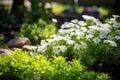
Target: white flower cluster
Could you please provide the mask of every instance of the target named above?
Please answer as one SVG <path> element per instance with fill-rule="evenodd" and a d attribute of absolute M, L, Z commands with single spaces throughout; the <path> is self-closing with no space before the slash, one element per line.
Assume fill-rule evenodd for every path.
<path fill-rule="evenodd" d="M 51 52 L 58 55 L 58 54 L 62 52 L 62 53 L 66 52 L 67 48 L 71 46 L 75 50 L 80 50 L 87 49 L 87 48 L 89 44 L 86 42 L 90 42 L 94 44 L 98 44 L 101 43 L 107 45 L 105 44 L 109 44 L 113 47 L 117 47 L 118 46 L 116 42 L 116 41 L 120 40 L 120 22 L 119 22 L 115 19 L 119 17 L 120 16 L 112 16 L 114 17 L 110 19 L 109 23 L 103 23 L 97 19 L 93 17 L 85 15 L 83 15 L 83 19 L 84 17 L 85 21 L 72 20 L 71 22 L 66 22 L 60 27 L 62 28 L 58 30 L 58 34 L 51 35 L 51 39 L 43 40 L 41 42 L 41 49 L 39 50 L 41 53 L 45 53 L 47 50 L 48 46 L 50 46 L 51 44 L 52 49 L 51 47 L 52 51 Z M 89 20 L 92 21 L 92 24 L 88 25 L 87 21 Z"/>
<path fill-rule="evenodd" d="M 67 47 L 63 45 L 59 46 L 54 46 L 53 49 L 53 53 L 58 55 L 60 52 L 64 53 L 67 49 Z"/>

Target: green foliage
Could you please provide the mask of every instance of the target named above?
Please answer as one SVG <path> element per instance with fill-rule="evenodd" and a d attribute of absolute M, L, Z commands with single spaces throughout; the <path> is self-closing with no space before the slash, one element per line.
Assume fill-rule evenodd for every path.
<path fill-rule="evenodd" d="M 9 6 L 0 5 L 0 10 L 2 13 L 0 15 L 0 20 L 1 18 L 0 22 L 0 26 L 7 29 L 11 28 L 11 24 L 15 24 L 16 22 L 16 16 L 13 14 L 8 14 L 9 10 L 8 11 L 9 7 Z"/>
<path fill-rule="evenodd" d="M 2 46 L 4 42 L 4 36 L 2 35 L 0 35 L 0 46 Z"/>
<path fill-rule="evenodd" d="M 5 38 L 3 34 L 0 34 L 0 47 L 5 48 L 7 48 L 7 45 L 5 43 Z"/>
<path fill-rule="evenodd" d="M 43 72 L 44 73 L 45 68 L 46 70 L 46 66 L 49 70 L 50 69 L 48 65 L 50 64 L 49 61 L 46 60 L 43 56 L 31 57 L 27 52 L 23 52 L 19 50 L 16 51 L 11 54 L 13 55 L 10 55 L 4 56 L 0 58 L 0 64 L 1 62 L 0 67 L 0 79 L 5 80 L 9 79 L 11 80 L 15 79 L 13 80 L 26 80 L 24 79 L 32 80 L 38 78 L 40 78 L 40 74 L 41 76 Z"/>
<path fill-rule="evenodd" d="M 60 56 L 56 57 L 57 56 L 52 56 L 54 57 L 48 60 L 43 55 L 31 56 L 27 53 L 29 52 L 23 52 L 20 50 L 15 50 L 11 55 L 7 55 L 0 57 L 0 79 L 3 80 L 21 80 L 53 80 L 85 80 L 108 80 L 108 75 L 104 74 L 96 73 L 92 71 L 87 71 L 85 70 L 83 65 L 81 65 L 79 60 L 73 60 L 73 61 L 68 63 L 64 57 Z"/>
<path fill-rule="evenodd" d="M 56 30 L 55 24 L 53 23 L 48 24 L 47 22 L 42 19 L 40 19 L 38 23 L 31 24 L 27 24 L 27 23 L 23 25 L 23 27 L 20 32 L 19 32 L 17 36 L 21 37 L 25 36 L 23 37 L 27 37 L 34 43 L 38 43 L 43 39 L 49 38 L 51 36 L 49 35 L 55 34 Z"/>
<path fill-rule="evenodd" d="M 49 21 L 49 19 L 50 19 L 52 15 L 51 10 L 51 8 L 47 8 L 44 6 L 46 6 L 46 0 L 28 0 L 30 1 L 32 5 L 31 4 L 31 9 L 28 13 L 28 15 L 26 19 L 26 21 L 31 23 L 32 22 L 36 22 L 40 19 L 38 18 L 42 18 L 44 20 Z M 50 2 L 52 0 L 48 0 L 47 2 Z"/>

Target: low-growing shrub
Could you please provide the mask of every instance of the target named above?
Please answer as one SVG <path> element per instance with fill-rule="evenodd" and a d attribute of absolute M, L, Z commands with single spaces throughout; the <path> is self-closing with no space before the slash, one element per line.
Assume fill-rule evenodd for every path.
<path fill-rule="evenodd" d="M 34 43 L 38 43 L 43 39 L 49 38 L 51 36 L 49 35 L 55 34 L 56 30 L 55 24 L 53 23 L 48 24 L 47 22 L 41 19 L 40 19 L 38 23 L 30 24 L 24 24 L 22 29 L 21 30 L 17 35 L 19 37 L 24 37 L 22 36 L 27 37 Z"/>
<path fill-rule="evenodd" d="M 77 80 L 108 80 L 108 75 L 106 74 L 97 73 L 92 71 L 86 71 L 86 67 L 85 69 L 83 65 L 81 65 L 79 60 L 74 60 L 71 62 L 67 62 L 65 58 L 61 56 L 55 57 L 57 56 L 52 56 L 54 57 L 48 60 L 43 55 L 31 56 L 30 56 L 28 52 L 23 52 L 20 50 L 16 50 L 10 55 L 8 55 L 0 57 L 0 80 L 32 80 L 74 80 L 72 79 Z"/>
<path fill-rule="evenodd" d="M 58 34 L 56 34 L 52 35 L 50 39 L 43 40 L 41 41 L 41 45 L 42 45 L 40 49 L 39 48 L 40 53 L 42 53 L 48 57 L 50 57 L 53 55 L 58 55 L 65 56 L 69 59 L 67 60 L 71 60 L 70 58 L 82 59 L 81 60 L 81 62 L 86 65 L 92 65 L 97 61 L 109 63 L 113 63 L 116 64 L 120 63 L 120 25 L 119 16 L 115 16 L 115 14 L 112 19 L 106 20 L 108 21 L 104 23 L 93 17 L 85 15 L 83 15 L 83 19 L 84 17 L 85 21 L 72 20 L 71 22 L 66 22 L 60 27 L 62 28 L 58 30 Z"/>

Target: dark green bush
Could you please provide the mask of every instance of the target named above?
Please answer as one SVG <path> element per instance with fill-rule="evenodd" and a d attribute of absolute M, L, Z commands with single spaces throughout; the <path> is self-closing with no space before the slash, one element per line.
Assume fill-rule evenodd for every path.
<path fill-rule="evenodd" d="M 0 48 L 8 48 L 8 47 L 5 43 L 5 36 L 2 34 L 0 34 Z"/>
<path fill-rule="evenodd" d="M 30 1 L 32 5 L 31 4 L 31 9 L 32 10 L 28 11 L 28 15 L 27 16 L 26 21 L 31 23 L 32 22 L 36 22 L 40 19 L 38 18 L 42 18 L 44 20 L 49 21 L 49 20 L 52 16 L 51 8 L 47 8 L 45 7 L 46 5 L 46 1 L 49 2 L 52 0 L 28 0 Z"/>

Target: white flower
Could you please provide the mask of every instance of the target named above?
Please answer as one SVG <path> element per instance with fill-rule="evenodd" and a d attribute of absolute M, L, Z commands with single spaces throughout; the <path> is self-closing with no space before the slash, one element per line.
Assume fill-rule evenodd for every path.
<path fill-rule="evenodd" d="M 46 39 L 46 42 L 47 40 L 50 45 L 52 43 L 56 41 L 53 39 Z"/>
<path fill-rule="evenodd" d="M 75 33 L 77 34 L 77 39 L 80 39 L 84 37 L 84 32 L 79 32 Z"/>
<path fill-rule="evenodd" d="M 72 23 L 68 22 L 70 23 L 66 22 L 61 26 L 62 29 L 67 28 L 74 28 L 74 26 L 75 28 L 74 23 Z"/>
<path fill-rule="evenodd" d="M 115 29 L 118 28 L 120 28 L 120 23 L 114 23 L 113 26 Z"/>
<path fill-rule="evenodd" d="M 73 23 L 78 23 L 78 20 L 76 19 L 70 21 Z"/>
<path fill-rule="evenodd" d="M 41 45 L 47 44 L 46 40 L 41 40 L 41 44 L 40 42 Z"/>
<path fill-rule="evenodd" d="M 99 38 L 103 39 L 107 37 L 106 35 L 102 34 L 100 34 Z"/>
<path fill-rule="evenodd" d="M 103 36 L 105 36 L 111 32 L 111 28 L 110 25 L 106 24 L 102 24 L 100 28 L 100 34 Z"/>
<path fill-rule="evenodd" d="M 89 26 L 88 28 L 92 30 L 97 30 L 98 32 L 99 28 L 99 27 L 95 25 L 93 26 Z"/>
<path fill-rule="evenodd" d="M 80 27 L 78 24 L 74 24 L 74 28 L 79 29 Z"/>
<path fill-rule="evenodd" d="M 115 36 L 115 39 L 120 40 L 120 36 Z"/>
<path fill-rule="evenodd" d="M 95 18 L 91 16 L 86 15 L 82 15 L 82 17 L 86 20 L 94 20 Z"/>
<path fill-rule="evenodd" d="M 97 37 L 96 36 L 93 40 L 94 43 L 97 44 L 102 41 L 101 40 L 101 39 Z"/>
<path fill-rule="evenodd" d="M 72 40 L 67 40 L 66 44 L 67 43 L 69 45 L 74 44 L 76 42 Z"/>
<path fill-rule="evenodd" d="M 120 30 L 117 30 L 115 31 L 117 35 L 120 35 Z"/>
<path fill-rule="evenodd" d="M 85 27 L 81 27 L 80 29 L 82 30 L 80 31 L 87 32 L 87 28 Z"/>
<path fill-rule="evenodd" d="M 53 18 L 52 17 L 52 22 L 58 23 L 56 22 L 58 22 L 57 19 Z"/>
<path fill-rule="evenodd" d="M 55 46 L 53 47 L 53 51 L 52 52 L 57 55 L 61 52 L 64 53 L 67 49 L 67 47 L 63 45 L 59 46 Z"/>
<path fill-rule="evenodd" d="M 68 23 L 69 22 L 65 22 L 65 23 L 61 25 L 62 30 L 63 29 L 67 27 L 66 26 Z"/>
<path fill-rule="evenodd" d="M 87 25 L 84 21 L 80 21 L 77 23 L 81 26 L 86 26 Z"/>
<path fill-rule="evenodd" d="M 73 32 L 68 33 L 71 35 L 69 36 L 72 36 L 77 35 L 75 34 L 77 33 Z"/>
<path fill-rule="evenodd" d="M 48 44 L 46 44 L 42 45 L 39 49 L 38 47 L 38 52 L 43 53 L 45 53 L 47 49 Z"/>
<path fill-rule="evenodd" d="M 114 41 L 108 40 L 104 40 L 103 44 L 104 43 L 110 43 L 112 45 L 110 46 L 117 47 L 117 45 Z"/>
<path fill-rule="evenodd" d="M 76 43 L 75 45 L 74 43 L 74 49 L 76 50 L 80 50 L 81 45 L 80 47 L 80 45 Z"/>
<path fill-rule="evenodd" d="M 71 39 L 70 35 L 66 34 L 68 35 L 65 35 L 66 40 L 64 41 L 70 40 Z"/>
<path fill-rule="evenodd" d="M 97 32 L 93 29 L 89 29 L 87 32 L 88 34 L 93 35 L 95 34 L 93 33 Z"/>
<path fill-rule="evenodd" d="M 119 15 L 113 15 L 114 18 L 116 18 L 120 17 Z"/>
<path fill-rule="evenodd" d="M 57 35 L 57 36 L 53 38 L 55 42 L 56 41 L 65 40 L 66 38 L 67 37 Z"/>
<path fill-rule="evenodd" d="M 86 35 L 86 39 L 89 40 L 94 37 L 93 35 L 89 34 L 90 35 Z"/>
<path fill-rule="evenodd" d="M 86 15 L 81 16 L 86 20 L 92 20 L 95 24 L 96 22 L 96 25 L 102 24 L 99 20 L 94 17 Z"/>
<path fill-rule="evenodd" d="M 71 33 L 70 32 L 70 31 L 65 29 L 62 29 L 58 30 L 59 33 L 63 35 Z"/>
<path fill-rule="evenodd" d="M 83 42 L 82 41 L 80 47 L 81 45 L 81 49 L 86 49 L 87 48 L 87 44 Z"/>

